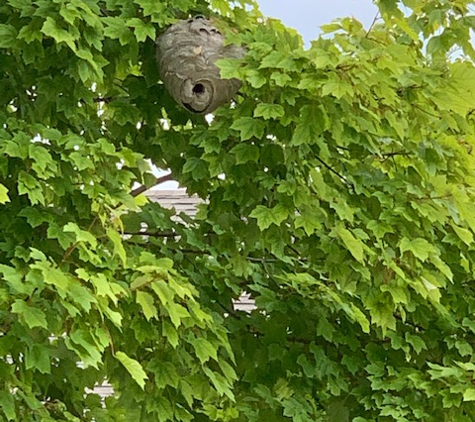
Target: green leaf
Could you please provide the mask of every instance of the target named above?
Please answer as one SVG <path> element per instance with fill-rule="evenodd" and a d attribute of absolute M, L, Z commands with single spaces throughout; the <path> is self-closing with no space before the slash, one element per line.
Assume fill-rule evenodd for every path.
<path fill-rule="evenodd" d="M 219 395 L 225 395 L 233 401 L 235 401 L 235 398 L 230 386 L 229 382 L 220 374 L 213 371 L 206 367 L 205 366 L 203 370 L 210 379 L 212 383 Z"/>
<path fill-rule="evenodd" d="M 72 278 L 71 278 L 60 270 L 60 269 L 52 267 L 51 264 L 42 257 L 43 261 L 39 261 L 32 265 L 32 269 L 33 268 L 40 270 L 43 276 L 43 281 L 54 288 L 63 299 L 67 294 L 71 294 L 72 288 Z"/>
<path fill-rule="evenodd" d="M 451 224 L 451 226 L 459 238 L 468 246 L 472 245 L 473 243 L 473 233 L 467 229 L 460 227 L 455 224 Z"/>
<path fill-rule="evenodd" d="M 109 17 L 103 18 L 103 22 L 107 25 L 104 29 L 104 35 L 113 39 L 118 39 L 121 45 L 123 46 L 127 45 L 130 41 L 132 37 L 132 31 L 128 27 L 125 21 L 120 17 L 115 17 L 107 16 Z"/>
<path fill-rule="evenodd" d="M 240 66 L 240 60 L 231 58 L 225 59 L 220 59 L 215 62 L 218 67 L 219 67 L 220 71 L 220 76 L 224 79 L 230 79 L 235 78 L 240 79 L 242 78 Z"/>
<path fill-rule="evenodd" d="M 183 173 L 191 173 L 194 179 L 195 180 L 199 180 L 207 176 L 208 169 L 205 161 L 199 158 L 195 157 L 191 157 L 190 156 L 183 167 Z"/>
<path fill-rule="evenodd" d="M 254 117 L 262 117 L 267 120 L 270 119 L 277 119 L 284 116 L 284 109 L 281 105 L 273 104 L 259 103 L 254 110 Z"/>
<path fill-rule="evenodd" d="M 5 204 L 6 202 L 10 202 L 10 199 L 8 195 L 8 189 L 2 184 L 0 184 L 0 204 Z"/>
<path fill-rule="evenodd" d="M 114 355 L 123 365 L 132 377 L 140 387 L 143 390 L 145 386 L 145 382 L 148 378 L 147 374 L 146 374 L 141 365 L 138 361 L 127 356 L 124 352 L 119 351 Z"/>
<path fill-rule="evenodd" d="M 71 223 L 66 224 L 63 229 L 65 233 L 74 233 L 76 236 L 76 241 L 78 242 L 82 242 L 90 244 L 93 248 L 97 248 L 97 239 L 88 231 L 80 229 L 77 224 L 71 222 Z"/>
<path fill-rule="evenodd" d="M 258 89 L 265 85 L 267 81 L 266 77 L 256 70 L 248 70 L 246 73 L 246 79 L 252 87 Z"/>
<path fill-rule="evenodd" d="M 331 33 L 342 29 L 342 27 L 341 23 L 335 22 L 333 22 L 333 23 L 321 25 L 320 28 L 324 33 Z"/>
<path fill-rule="evenodd" d="M 383 303 L 378 303 L 376 306 L 369 308 L 370 313 L 371 317 L 372 323 L 377 325 L 381 327 L 385 336 L 387 330 L 396 330 L 396 320 L 394 316 L 393 311 L 387 304 Z"/>
<path fill-rule="evenodd" d="M 13 304 L 11 308 L 12 312 L 22 317 L 29 328 L 41 327 L 47 329 L 48 326 L 45 313 L 40 309 L 30 306 L 23 300 L 17 299 Z"/>
<path fill-rule="evenodd" d="M 417 354 L 420 354 L 422 350 L 427 350 L 427 346 L 423 340 L 420 336 L 414 335 L 411 334 L 406 332 L 405 337 L 406 341 L 410 344 L 411 344 Z"/>
<path fill-rule="evenodd" d="M 34 144 L 29 146 L 29 154 L 30 158 L 34 160 L 32 167 L 38 174 L 44 177 L 54 174 L 57 169 L 57 166 L 52 157 L 50 153 L 44 148 Z"/>
<path fill-rule="evenodd" d="M 355 305 L 350 303 L 350 307 L 352 312 L 352 317 L 360 324 L 361 328 L 364 333 L 369 333 L 370 331 L 370 325 L 368 319 L 364 313 Z"/>
<path fill-rule="evenodd" d="M 254 137 L 258 139 L 262 138 L 264 134 L 265 126 L 263 122 L 257 119 L 250 117 L 241 117 L 234 121 L 230 128 L 240 132 L 241 141 L 245 141 Z"/>
<path fill-rule="evenodd" d="M 156 405 L 158 417 L 158 422 L 164 422 L 168 420 L 171 421 L 174 419 L 174 413 L 172 405 L 168 399 L 162 395 L 162 396 L 157 397 L 156 401 Z"/>
<path fill-rule="evenodd" d="M 323 132 L 329 128 L 329 119 L 325 111 L 321 106 L 310 105 L 306 105 L 302 107 L 297 125 L 292 137 L 291 143 L 296 146 L 307 144 L 313 144 L 317 143 L 319 137 Z"/>
<path fill-rule="evenodd" d="M 17 31 L 14 26 L 6 24 L 0 24 L 0 48 L 10 48 L 12 47 L 16 44 L 17 40 Z"/>
<path fill-rule="evenodd" d="M 235 154 L 236 160 L 236 164 L 243 164 L 249 162 L 257 162 L 259 158 L 259 151 L 258 146 L 241 143 L 232 148 L 230 152 Z"/>
<path fill-rule="evenodd" d="M 283 61 L 287 58 L 285 54 L 283 52 L 279 51 L 274 51 L 269 54 L 263 58 L 260 64 L 259 69 L 272 68 L 280 68 Z"/>
<path fill-rule="evenodd" d="M 26 369 L 37 369 L 40 373 L 47 374 L 51 372 L 50 355 L 49 350 L 44 346 L 36 344 L 33 344 L 30 348 L 26 350 L 25 355 L 25 365 Z"/>
<path fill-rule="evenodd" d="M 468 356 L 472 356 L 473 354 L 473 349 L 471 345 L 468 342 L 464 341 L 456 341 L 455 344 L 456 347 L 462 357 Z"/>
<path fill-rule="evenodd" d="M 207 340 L 203 338 L 192 338 L 190 341 L 194 348 L 198 358 L 202 364 L 207 362 L 211 358 L 218 362 L 217 352 L 216 348 Z"/>
<path fill-rule="evenodd" d="M 168 342 L 172 345 L 172 347 L 176 349 L 179 343 L 179 339 L 177 331 L 169 322 L 163 320 L 162 325 L 162 332 L 163 336 L 167 338 Z"/>
<path fill-rule="evenodd" d="M 305 232 L 308 236 L 312 235 L 322 224 L 322 219 L 319 213 L 316 209 L 308 208 L 303 208 L 301 211 L 301 215 L 298 215 L 295 220 L 295 226 L 296 228 L 300 227 L 304 227 Z"/>
<path fill-rule="evenodd" d="M 21 195 L 26 194 L 28 197 L 32 205 L 39 204 L 44 204 L 45 198 L 39 183 L 38 180 L 31 175 L 22 170 L 18 176 L 18 193 Z"/>
<path fill-rule="evenodd" d="M 475 401 L 475 388 L 469 388 L 465 390 L 463 394 L 463 401 Z"/>
<path fill-rule="evenodd" d="M 56 43 L 60 44 L 64 42 L 71 50 L 75 51 L 76 49 L 75 41 L 75 37 L 68 31 L 58 26 L 58 22 L 51 17 L 47 17 L 40 31 L 47 36 L 53 38 L 56 42 Z"/>
<path fill-rule="evenodd" d="M 78 169 L 80 171 L 88 169 L 95 169 L 95 167 L 94 163 L 91 159 L 90 157 L 86 156 L 85 155 L 75 151 L 75 152 L 70 153 L 68 157 L 71 161 Z M 89 78 L 84 75 L 83 74 L 84 78 L 80 78 L 84 81 L 88 80 Z M 85 64 L 86 68 L 85 68 L 88 73 L 89 73 L 88 69 L 90 68 Z"/>
<path fill-rule="evenodd" d="M 127 257 L 125 249 L 123 245 L 122 238 L 116 230 L 112 229 L 108 229 L 107 231 L 107 235 L 112 242 L 113 242 L 114 248 L 114 254 L 118 255 L 119 257 L 122 261 L 124 265 L 124 267 L 127 263 Z"/>
<path fill-rule="evenodd" d="M 152 361 L 147 367 L 147 369 L 154 372 L 155 378 L 155 382 L 158 388 L 164 388 L 167 386 L 171 386 L 177 388 L 180 378 L 178 374 L 174 365 L 169 362 L 160 362 L 156 364 Z"/>
<path fill-rule="evenodd" d="M 343 81 L 331 81 L 324 84 L 322 90 L 322 95 L 325 96 L 330 95 L 335 97 L 339 99 L 346 95 L 351 96 L 353 95 L 353 91 L 351 85 Z"/>
<path fill-rule="evenodd" d="M 306 355 L 302 354 L 297 358 L 297 362 L 302 368 L 304 373 L 307 378 L 313 378 L 315 375 L 316 369 L 315 365 L 309 362 Z"/>
<path fill-rule="evenodd" d="M 154 318 L 158 319 L 158 312 L 154 304 L 154 299 L 152 295 L 146 292 L 137 291 L 136 300 L 141 307 L 147 320 Z"/>
<path fill-rule="evenodd" d="M 408 22 L 408 20 L 401 17 L 402 18 L 394 19 L 394 23 L 400 27 L 407 35 L 409 35 L 412 40 L 416 42 L 420 41 L 419 34 L 416 30 L 414 30 Z"/>
<path fill-rule="evenodd" d="M 462 323 L 462 324 L 464 327 L 468 327 L 472 333 L 475 333 L 475 321 L 472 320 L 467 317 L 464 317 Z"/>
<path fill-rule="evenodd" d="M 182 324 L 182 319 L 191 317 L 190 316 L 190 315 L 186 309 L 186 308 L 179 304 L 171 302 L 169 302 L 167 307 L 166 309 L 174 326 L 177 328 Z"/>
<path fill-rule="evenodd" d="M 349 417 L 350 413 L 348 408 L 345 404 L 345 399 L 340 401 L 335 402 L 329 407 L 328 411 L 329 419 L 328 417 L 328 422 L 347 422 L 350 420 Z"/>
<path fill-rule="evenodd" d="M 75 280 L 69 286 L 68 292 L 67 292 L 72 299 L 76 304 L 81 305 L 79 306 L 88 313 L 91 309 L 92 305 L 97 303 L 96 299 L 91 293 L 88 288 L 82 285 Z"/>
<path fill-rule="evenodd" d="M 76 270 L 79 277 L 92 283 L 95 289 L 97 296 L 110 297 L 108 298 L 112 299 L 116 304 L 118 299 L 114 293 L 113 288 L 112 289 L 113 284 L 106 278 L 104 274 L 98 274 L 94 276 L 90 276 L 81 269 Z"/>
<path fill-rule="evenodd" d="M 132 290 L 136 290 L 141 288 L 151 283 L 154 279 L 154 278 L 147 274 L 146 275 L 142 275 L 135 278 L 130 285 L 130 289 Z"/>
<path fill-rule="evenodd" d="M 364 245 L 359 239 L 355 238 L 351 232 L 342 226 L 339 226 L 336 230 L 336 234 L 338 235 L 345 245 L 350 252 L 357 261 L 362 262 L 364 261 Z"/>
<path fill-rule="evenodd" d="M 132 18 L 127 21 L 127 25 L 133 28 L 135 36 L 138 42 L 144 42 L 147 37 L 154 41 L 156 37 L 155 28 L 151 24 L 147 23 L 142 20 L 138 18 Z"/>
<path fill-rule="evenodd" d="M 29 295 L 31 295 L 34 289 L 34 286 L 24 286 L 22 282 L 23 278 L 21 272 L 17 269 L 6 265 L 0 264 L 0 273 L 3 274 L 3 279 L 2 281 L 9 285 L 12 291 L 18 291 L 26 293 Z M 22 289 L 26 288 L 26 290 Z"/>
<path fill-rule="evenodd" d="M 174 293 L 166 283 L 162 280 L 155 280 L 151 285 L 152 288 L 159 298 L 163 306 L 167 306 L 168 304 L 173 303 L 174 295 Z M 137 280 L 134 282 L 138 282 L 138 278 Z"/>
<path fill-rule="evenodd" d="M 259 205 L 251 212 L 250 217 L 257 219 L 257 223 L 260 229 L 261 230 L 265 230 L 273 224 L 279 226 L 289 215 L 288 211 L 283 205 L 279 204 L 272 208 L 268 208 L 264 206 Z"/>
<path fill-rule="evenodd" d="M 106 345 L 98 344 L 96 339 L 93 335 L 95 330 L 91 329 L 86 330 L 81 328 L 78 328 L 71 332 L 64 339 L 65 344 L 68 349 L 74 352 L 81 360 L 85 368 L 92 366 L 97 369 L 102 357 L 102 353 Z"/>
<path fill-rule="evenodd" d="M 223 359 L 218 359 L 218 364 L 226 378 L 229 382 L 232 382 L 238 379 L 238 377 L 235 371 L 231 365 Z"/>
<path fill-rule="evenodd" d="M 283 87 L 287 85 L 292 79 L 288 74 L 279 72 L 273 72 L 271 75 L 271 79 L 274 80 L 276 85 L 280 87 Z"/>
<path fill-rule="evenodd" d="M 458 113 L 463 116 L 475 108 L 475 85 L 474 80 L 475 74 L 475 70 L 471 64 L 459 62 L 461 63 L 456 63 L 451 66 L 452 74 L 450 81 L 450 85 L 444 87 L 444 89 L 436 93 L 433 98 L 440 109 Z"/>
<path fill-rule="evenodd" d="M 385 285 L 381 286 L 381 291 L 388 291 L 391 295 L 395 303 L 401 303 L 406 304 L 408 301 L 408 297 L 406 289 L 402 287 L 394 285 Z"/>
<path fill-rule="evenodd" d="M 2 412 L 6 417 L 8 421 L 13 420 L 11 421 L 17 420 L 15 406 L 14 395 L 9 391 L 0 391 L 0 412 Z"/>
<path fill-rule="evenodd" d="M 407 251 L 412 252 L 413 255 L 421 261 L 426 261 L 431 253 L 436 253 L 435 247 L 426 240 L 421 238 L 412 239 L 404 238 L 400 241 L 399 248 L 402 254 Z"/>
<path fill-rule="evenodd" d="M 135 0 L 135 3 L 139 5 L 143 10 L 143 15 L 145 16 L 156 15 L 160 16 L 161 15 L 167 16 L 167 5 L 163 3 L 159 2 L 155 0 Z"/>

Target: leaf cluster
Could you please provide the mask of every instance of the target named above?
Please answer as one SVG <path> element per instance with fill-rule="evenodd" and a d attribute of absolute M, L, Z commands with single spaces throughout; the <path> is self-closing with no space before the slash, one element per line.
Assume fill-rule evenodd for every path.
<path fill-rule="evenodd" d="M 323 27 L 324 35 L 305 48 L 299 35 L 276 20 L 262 18 L 253 1 L 193 0 L 4 0 L 0 8 L 0 421 L 9 421 L 262 421 L 474 421 L 474 288 L 475 164 L 474 156 L 475 55 L 468 39 L 475 23 L 472 1 L 377 1 L 382 16 L 367 30 L 356 19 L 345 18 Z M 212 117 L 192 116 L 175 105 L 159 80 L 153 40 L 172 23 L 197 13 L 214 18 L 230 43 L 246 46 L 244 59 L 219 61 L 222 77 L 243 80 L 241 92 L 229 107 L 220 107 Z M 152 165 L 171 170 L 176 181 L 203 200 L 195 217 L 176 214 L 138 194 L 155 183 Z M 249 313 L 235 309 L 234 302 L 246 290 L 257 306 Z M 103 401 L 92 389 L 106 381 L 113 385 L 115 394 Z"/>

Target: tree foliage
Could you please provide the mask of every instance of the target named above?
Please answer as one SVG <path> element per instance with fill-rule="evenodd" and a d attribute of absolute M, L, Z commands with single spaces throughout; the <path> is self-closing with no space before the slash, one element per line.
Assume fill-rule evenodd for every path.
<path fill-rule="evenodd" d="M 346 18 L 323 27 L 324 35 L 305 48 L 299 35 L 276 20 L 264 19 L 251 1 L 196 0 L 2 0 L 0 14 L 0 421 L 143 421 L 293 421 L 297 422 L 444 421 L 469 422 L 475 420 L 475 339 L 474 235 L 475 227 L 475 170 L 474 147 L 475 72 L 470 33 L 475 27 L 472 1 L 379 0 L 380 17 L 368 31 L 355 19 Z M 218 108 L 211 123 L 202 116 L 192 116 L 174 103 L 157 77 L 154 38 L 175 21 L 199 14 L 214 18 L 231 43 L 247 47 L 244 59 L 220 61 L 222 76 L 244 81 L 233 106 Z M 149 163 L 171 171 L 176 181 L 205 200 L 196 217 L 179 219 L 135 190 L 137 183 L 150 188 L 156 181 Z M 250 292 L 258 308 L 250 313 L 233 310 L 233 301 L 244 291 Z M 117 392 L 103 403 L 90 389 L 107 379 Z"/>

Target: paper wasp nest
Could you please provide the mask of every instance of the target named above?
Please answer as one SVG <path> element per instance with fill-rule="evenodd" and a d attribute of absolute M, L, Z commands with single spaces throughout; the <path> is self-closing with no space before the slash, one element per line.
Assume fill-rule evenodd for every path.
<path fill-rule="evenodd" d="M 157 51 L 157 58 L 160 74 L 166 88 L 175 100 L 191 112 L 201 114 L 212 112 L 219 106 L 230 101 L 240 88 L 241 82 L 236 79 L 221 79 L 219 69 L 215 64 L 216 60 L 226 58 L 242 58 L 246 52 L 243 48 L 233 45 L 224 46 L 224 36 L 213 26 L 210 21 L 201 16 L 197 16 L 191 19 L 178 22 L 170 27 L 156 39 Z"/>

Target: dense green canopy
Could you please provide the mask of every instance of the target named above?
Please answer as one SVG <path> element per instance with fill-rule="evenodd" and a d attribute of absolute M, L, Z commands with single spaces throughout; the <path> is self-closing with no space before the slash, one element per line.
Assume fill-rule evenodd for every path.
<path fill-rule="evenodd" d="M 377 421 L 472 422 L 475 418 L 475 279 L 475 161 L 474 156 L 475 52 L 470 43 L 470 31 L 475 29 L 474 1 L 463 0 L 379 0 L 380 15 L 369 30 L 350 17 L 323 27 L 324 35 L 305 48 L 299 35 L 275 20 L 264 20 L 252 0 L 1 0 L 0 13 L 0 421 L 39 422 L 68 421 L 124 422 L 207 421 L 260 422 L 364 422 Z M 155 55 L 155 38 L 173 23 L 197 14 L 212 18 L 230 43 L 246 47 L 246 57 L 219 62 L 223 77 L 240 79 L 243 84 L 232 105 L 220 107 L 211 119 L 191 114 L 175 103 L 160 81 Z M 156 182 L 150 164 L 170 171 L 180 184 L 205 200 L 195 218 L 172 219 L 172 213 L 147 200 L 140 185 L 151 188 Z M 232 302 L 245 290 L 256 300 L 257 309 L 249 313 L 234 310 Z M 103 403 L 90 389 L 107 379 L 117 392 Z"/>

